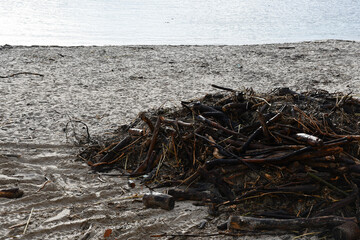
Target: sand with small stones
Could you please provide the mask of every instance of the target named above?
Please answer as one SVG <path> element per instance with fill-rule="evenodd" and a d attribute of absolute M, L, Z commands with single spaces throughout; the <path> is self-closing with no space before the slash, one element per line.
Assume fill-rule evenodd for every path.
<path fill-rule="evenodd" d="M 77 120 L 87 124 L 91 137 L 101 137 L 134 119 L 140 111 L 166 106 L 177 107 L 180 101 L 203 96 L 204 94 L 217 91 L 210 87 L 210 83 L 237 89 L 251 88 L 260 92 L 266 92 L 272 89 L 285 86 L 297 91 L 304 91 L 314 88 L 351 93 L 355 96 L 360 96 L 360 42 L 329 40 L 324 41 L 278 44 L 239 46 L 107 46 L 69 47 L 47 46 L 0 46 L 0 189 L 18 187 L 26 193 L 19 199 L 0 199 L 0 239 L 102 239 L 106 229 L 112 229 L 111 239 L 149 239 L 151 235 L 165 233 L 217 233 L 216 225 L 225 220 L 209 216 L 205 207 L 194 206 L 191 201 L 176 203 L 175 210 L 145 209 L 141 202 L 141 195 L 148 190 L 137 184 L 136 188 L 130 189 L 126 183 L 126 178 L 93 173 L 85 163 L 76 160 L 75 156 L 81 147 L 75 145 L 83 140 L 64 133 L 71 120 Z M 268 239 L 290 239 L 288 235 L 268 236 Z M 203 220 L 208 223 L 202 231 L 197 227 Z M 32 209 L 32 215 L 25 234 L 24 229 Z M 87 134 L 81 128 L 78 136 Z M 224 239 L 222 235 L 213 239 Z"/>

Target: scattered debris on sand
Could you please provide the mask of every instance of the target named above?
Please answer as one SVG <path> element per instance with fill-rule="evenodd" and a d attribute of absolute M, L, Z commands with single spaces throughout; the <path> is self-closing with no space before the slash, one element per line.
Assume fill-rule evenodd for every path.
<path fill-rule="evenodd" d="M 360 133 L 360 101 L 349 94 L 331 93 L 320 90 L 298 93 L 286 88 L 278 88 L 267 94 L 256 94 L 251 88 L 241 92 L 214 85 L 213 87 L 221 89 L 220 93 L 207 95 L 202 99 L 184 102 L 181 109 L 165 109 L 139 114 L 139 118 L 128 125 L 121 127 L 117 133 L 108 138 L 106 142 L 92 145 L 78 155 L 87 162 L 94 171 L 107 171 L 117 169 L 120 173 L 129 177 L 129 183 L 134 184 L 131 179 L 137 178 L 152 191 L 159 188 L 167 188 L 167 194 L 154 193 L 147 195 L 143 202 L 149 207 L 159 207 L 169 210 L 174 208 L 174 201 L 193 200 L 209 207 L 209 214 L 215 216 L 226 215 L 228 220 L 222 225 L 218 226 L 219 231 L 233 235 L 262 230 L 267 231 L 285 230 L 290 231 L 304 231 L 309 228 L 319 230 L 319 235 L 324 236 L 332 235 L 339 239 L 355 239 L 359 230 L 358 223 L 360 216 L 359 202 L 360 170 L 359 149 Z"/>

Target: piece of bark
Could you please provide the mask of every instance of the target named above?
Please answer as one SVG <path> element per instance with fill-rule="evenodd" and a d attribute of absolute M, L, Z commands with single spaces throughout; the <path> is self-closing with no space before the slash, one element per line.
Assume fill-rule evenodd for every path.
<path fill-rule="evenodd" d="M 249 230 L 249 231 L 266 229 L 275 230 L 300 230 L 306 228 L 324 228 L 322 227 L 330 228 L 338 226 L 350 221 L 356 222 L 356 218 L 345 218 L 336 216 L 332 216 L 309 218 L 285 219 L 263 218 L 259 218 L 240 216 L 230 216 L 228 220 L 228 229 L 233 230 Z"/>
<path fill-rule="evenodd" d="M 18 188 L 12 188 L 10 189 L 6 189 L 0 190 L 0 197 L 7 198 L 19 198 L 23 196 L 24 192 Z"/>
<path fill-rule="evenodd" d="M 173 209 L 175 204 L 175 200 L 173 196 L 170 195 L 157 192 L 152 192 L 144 195 L 142 200 L 145 207 L 150 208 L 159 208 L 159 207 L 166 210 L 171 210 Z"/>

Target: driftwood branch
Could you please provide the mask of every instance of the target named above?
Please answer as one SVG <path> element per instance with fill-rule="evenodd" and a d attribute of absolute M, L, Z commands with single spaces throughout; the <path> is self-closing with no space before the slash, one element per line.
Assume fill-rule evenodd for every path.
<path fill-rule="evenodd" d="M 45 76 L 42 74 L 30 72 L 17 72 L 19 73 L 15 73 L 8 75 L 1 76 L 0 74 L 0 78 L 9 78 L 19 75 L 33 75 L 43 77 Z"/>

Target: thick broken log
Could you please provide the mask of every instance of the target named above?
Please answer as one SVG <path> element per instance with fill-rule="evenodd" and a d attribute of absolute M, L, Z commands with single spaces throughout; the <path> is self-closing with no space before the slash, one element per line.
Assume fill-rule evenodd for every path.
<path fill-rule="evenodd" d="M 152 192 L 150 193 L 144 194 L 142 201 L 146 208 L 161 208 L 167 210 L 171 210 L 173 209 L 175 204 L 175 200 L 173 196 L 166 194 L 156 192 Z"/>
<path fill-rule="evenodd" d="M 354 222 L 357 220 L 354 218 L 347 218 L 335 216 L 330 216 L 310 218 L 285 219 L 263 218 L 259 218 L 240 216 L 230 216 L 228 220 L 228 229 L 233 230 L 248 230 L 252 231 L 257 230 L 272 230 L 276 229 L 285 230 L 301 230 L 305 228 L 333 228 L 348 222 Z"/>

